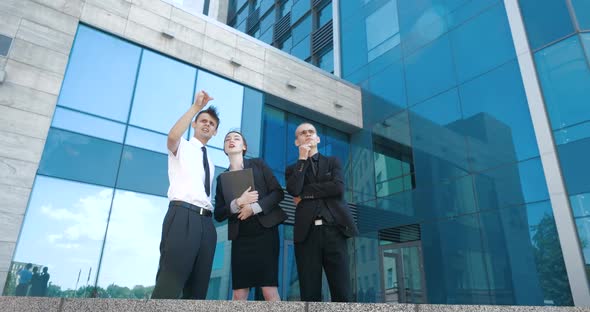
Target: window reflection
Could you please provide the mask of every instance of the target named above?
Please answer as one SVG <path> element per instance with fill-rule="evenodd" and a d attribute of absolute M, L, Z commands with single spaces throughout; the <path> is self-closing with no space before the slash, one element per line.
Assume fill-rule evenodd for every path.
<path fill-rule="evenodd" d="M 220 120 L 220 124 L 217 130 L 217 135 L 212 138 L 207 144 L 221 149 L 223 149 L 223 145 L 224 135 L 231 129 L 240 128 L 243 104 L 244 91 L 244 87 L 239 84 L 203 71 L 200 71 L 197 79 L 196 90 L 205 90 L 215 99 L 208 104 L 217 107 Z M 192 127 L 189 134 L 192 136 Z M 179 114 L 176 118 L 179 118 Z"/>
<path fill-rule="evenodd" d="M 95 281 L 100 255 L 113 193 L 113 189 L 41 176 L 37 176 L 30 200 L 13 262 L 13 267 L 21 263 L 32 263 L 40 267 L 46 266 L 50 275 L 46 295 L 58 297 L 92 297 L 92 287 Z M 14 295 L 12 287 L 6 287 L 4 295 Z"/>
<path fill-rule="evenodd" d="M 71 53 L 67 70 L 58 102 L 58 105 L 69 107 L 122 122 L 127 121 L 132 94 L 141 51 L 139 47 L 117 38 L 80 24 L 74 46 Z"/>
<path fill-rule="evenodd" d="M 192 67 L 156 53 L 145 50 L 143 54 L 136 87 L 130 119 L 131 124 L 163 133 L 167 133 L 181 115 L 185 113 L 193 102 L 196 69 Z M 216 93 L 208 92 L 215 97 Z"/>
<path fill-rule="evenodd" d="M 155 283 L 155 277 L 158 267 L 159 255 L 159 249 L 162 221 L 168 208 L 168 198 L 120 190 L 116 190 L 113 202 L 98 281 L 97 285 L 100 289 L 99 296 L 110 298 L 127 298 L 148 299 Z"/>

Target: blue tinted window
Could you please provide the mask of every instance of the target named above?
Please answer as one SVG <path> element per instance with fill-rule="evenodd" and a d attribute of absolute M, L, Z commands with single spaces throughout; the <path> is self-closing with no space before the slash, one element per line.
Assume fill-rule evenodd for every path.
<path fill-rule="evenodd" d="M 260 13 L 263 14 L 273 6 L 275 1 L 273 0 L 263 0 L 261 1 L 260 2 Z"/>
<path fill-rule="evenodd" d="M 574 36 L 535 53 L 535 59 L 541 85 L 551 124 L 553 129 L 558 129 L 584 121 L 590 120 L 590 111 L 587 104 L 590 97 L 590 70 L 578 37 Z"/>
<path fill-rule="evenodd" d="M 570 195 L 590 192 L 590 165 L 588 161 L 588 151 L 590 151 L 590 138 L 585 138 L 571 143 L 560 145 L 558 146 L 559 158 L 565 183 L 568 191 Z"/>
<path fill-rule="evenodd" d="M 586 137 L 590 136 L 590 122 L 583 122 L 585 123 L 578 124 L 574 126 L 563 128 L 560 130 L 554 132 L 555 143 L 559 145 L 569 143 L 577 140 L 586 138 Z"/>
<path fill-rule="evenodd" d="M 271 10 L 267 15 L 262 18 L 261 18 L 259 26 L 262 33 L 263 32 L 264 32 L 272 26 L 274 25 L 275 21 L 275 11 L 273 10 Z"/>
<path fill-rule="evenodd" d="M 141 50 L 140 48 L 124 41 L 85 26 L 80 25 L 70 57 L 69 63 L 58 102 L 58 105 L 65 106 L 123 122 L 127 121 Z"/>
<path fill-rule="evenodd" d="M 57 129 L 51 128 L 48 135 L 45 147 L 39 167 L 38 173 L 46 175 L 107 186 L 114 186 L 121 153 L 122 145 L 108 141 Z"/>
<path fill-rule="evenodd" d="M 457 27 L 461 25 L 470 19 L 479 14 L 483 11 L 490 9 L 494 9 L 498 7 L 502 7 L 504 6 L 498 3 L 501 1 L 492 0 L 466 1 L 462 0 L 446 0 L 447 4 L 448 14 L 446 18 L 448 29 L 452 29 Z"/>
<path fill-rule="evenodd" d="M 122 142 L 125 131 L 125 124 L 120 123 L 93 116 L 63 108 L 57 107 L 53 116 L 52 127 L 58 128 L 92 136 L 105 139 L 116 142 Z"/>
<path fill-rule="evenodd" d="M 291 49 L 291 54 L 296 57 L 303 60 L 307 60 L 310 57 L 311 53 L 311 46 L 310 37 L 308 36 Z"/>
<path fill-rule="evenodd" d="M 585 30 L 590 30 L 590 1 L 584 0 L 571 0 L 571 2 L 575 11 L 575 12 L 580 29 Z"/>
<path fill-rule="evenodd" d="M 505 10 L 503 6 L 499 5 L 470 20 L 452 32 L 451 37 L 458 82 L 461 83 L 506 62 L 515 57 L 514 46 Z"/>
<path fill-rule="evenodd" d="M 207 104 L 216 106 L 219 115 L 220 121 L 218 126 L 217 133 L 208 143 L 208 145 L 223 149 L 223 143 L 225 135 L 230 129 L 241 128 L 242 109 L 243 105 L 244 89 L 242 85 L 200 70 L 197 80 L 196 91 L 205 90 L 215 99 Z M 190 134 L 192 137 L 192 127 Z"/>
<path fill-rule="evenodd" d="M 396 1 L 389 1 L 379 8 L 379 9 L 367 16 L 365 23 L 366 29 L 367 53 L 368 61 L 372 61 L 381 55 L 400 44 L 400 34 L 397 8 Z"/>
<path fill-rule="evenodd" d="M 295 23 L 310 10 L 310 5 L 311 1 L 309 0 L 297 0 L 294 4 L 291 11 L 291 19 L 292 23 Z"/>
<path fill-rule="evenodd" d="M 460 92 L 464 121 L 455 127 L 467 135 L 470 146 L 471 166 L 477 171 L 504 163 L 525 159 L 538 155 L 538 150 L 527 102 L 517 61 L 513 61 L 473 80 L 466 83 L 460 87 Z"/>
<path fill-rule="evenodd" d="M 332 73 L 334 72 L 334 58 L 333 49 L 329 48 L 331 49 L 327 51 L 322 54 L 319 58 L 318 62 L 318 66 L 325 71 Z"/>
<path fill-rule="evenodd" d="M 422 246 L 440 246 L 441 241 L 445 242 L 444 247 L 436 248 L 425 248 L 423 252 L 424 266 L 430 269 L 425 276 L 430 298 L 437 298 L 443 302 L 468 302 L 481 304 L 490 302 L 470 291 L 464 291 L 475 289 L 479 290 L 488 289 L 488 280 L 486 273 L 484 258 L 482 254 L 482 244 L 480 234 L 480 227 L 477 215 L 471 215 L 434 223 L 427 223 L 422 225 Z"/>
<path fill-rule="evenodd" d="M 261 130 L 264 99 L 264 94 L 256 90 L 245 87 L 244 90 L 244 100 L 241 131 L 247 141 L 247 156 L 252 157 L 260 157 L 261 153 L 261 148 L 260 148 L 262 137 L 262 128 Z"/>
<path fill-rule="evenodd" d="M 167 133 L 175 123 L 188 109 L 192 103 L 196 70 L 195 68 L 150 51 L 144 51 L 143 55 L 136 88 L 130 120 L 130 124 L 157 131 L 163 133 Z"/>
<path fill-rule="evenodd" d="M 286 160 L 286 132 L 285 113 L 269 106 L 265 106 L 264 113 L 263 127 L 264 135 L 264 158 L 271 169 L 272 168 L 275 174 L 280 181 L 284 180 L 284 171 L 287 165 Z"/>
<path fill-rule="evenodd" d="M 119 175 L 117 182 L 117 188 L 162 196 L 166 196 L 169 184 L 168 179 L 167 155 L 129 146 L 124 146 Z"/>
<path fill-rule="evenodd" d="M 292 4 L 292 0 L 281 1 L 280 7 L 279 16 L 282 17 L 288 14 L 291 10 Z"/>
<path fill-rule="evenodd" d="M 391 63 L 394 63 L 392 65 L 369 77 L 369 89 L 373 95 L 380 97 L 383 102 L 398 108 L 405 107 L 406 103 L 405 83 L 402 60 L 401 59 Z M 379 116 L 382 117 L 387 114 L 382 111 L 380 106 L 380 112 Z"/>
<path fill-rule="evenodd" d="M 585 193 L 573 196 L 570 197 L 570 201 L 574 217 L 589 217 L 590 215 L 590 193 Z"/>
<path fill-rule="evenodd" d="M 288 53 L 290 53 L 292 45 L 292 39 L 291 35 L 287 35 L 289 36 L 284 37 L 279 40 L 279 48 L 284 51 Z"/>
<path fill-rule="evenodd" d="M 292 35 L 293 43 L 296 44 L 298 43 L 309 35 L 311 34 L 312 24 L 312 20 L 310 16 L 305 17 L 300 23 L 293 27 L 292 31 Z"/>
<path fill-rule="evenodd" d="M 97 285 L 105 289 L 118 287 L 122 288 L 127 287 L 130 291 L 126 292 L 124 288 L 117 292 L 110 292 L 104 297 L 115 298 L 126 298 L 143 299 L 150 295 L 151 290 L 146 288 L 154 285 L 160 256 L 159 247 L 161 236 L 162 221 L 168 208 L 168 199 L 164 197 L 159 197 L 121 190 L 117 190 L 114 197 L 112 210 L 110 217 Z M 142 238 L 137 240 L 129 239 L 130 235 Z"/>
<path fill-rule="evenodd" d="M 542 166 L 538 157 L 526 161 L 497 168 L 477 174 L 475 178 L 476 189 L 479 207 L 483 210 L 503 208 L 508 206 L 521 205 L 527 203 L 541 201 L 548 199 L 548 193 Z"/>
<path fill-rule="evenodd" d="M 456 85 L 455 72 L 453 65 L 451 49 L 448 36 L 444 35 L 430 44 L 419 50 L 405 59 L 408 104 L 411 105 L 424 100 L 436 94 L 446 90 Z"/>
<path fill-rule="evenodd" d="M 330 3 L 321 9 L 318 13 L 318 28 L 320 28 L 332 20 L 332 4 L 330 1 Z"/>
<path fill-rule="evenodd" d="M 93 286 L 95 280 L 113 194 L 113 189 L 53 178 L 37 176 L 31 195 L 22 229 L 14 256 L 14 262 L 31 263 L 40 266 L 47 266 L 52 290 L 48 296 L 91 297 L 91 290 L 86 286 Z"/>
<path fill-rule="evenodd" d="M 168 155 L 167 144 L 167 135 L 162 134 L 130 126 L 129 125 L 127 132 L 125 140 L 125 144 L 150 150 L 162 153 Z"/>
<path fill-rule="evenodd" d="M 343 77 L 350 81 L 356 82 L 359 79 L 351 79 L 351 75 L 353 74 L 363 66 L 367 64 L 367 44 L 365 31 L 364 20 L 356 16 L 341 24 L 341 37 L 342 71 Z"/>
<path fill-rule="evenodd" d="M 402 46 L 404 55 L 409 55 L 418 49 L 435 40 L 447 32 L 447 24 L 445 18 L 447 11 L 440 0 L 433 1 L 397 1 L 397 5 L 399 9 L 399 29 L 403 43 Z"/>
<path fill-rule="evenodd" d="M 543 1 L 533 0 L 521 0 L 519 3 L 527 32 L 528 37 L 531 48 L 535 50 L 552 42 L 573 33 L 574 30 L 566 2 L 566 0 Z"/>
<path fill-rule="evenodd" d="M 412 144 L 415 162 L 417 186 L 436 184 L 441 181 L 466 174 L 468 170 L 467 145 L 464 133 L 455 128 L 461 121 L 461 113 L 457 89 L 452 89 L 415 106 L 410 109 L 410 121 L 412 140 Z"/>

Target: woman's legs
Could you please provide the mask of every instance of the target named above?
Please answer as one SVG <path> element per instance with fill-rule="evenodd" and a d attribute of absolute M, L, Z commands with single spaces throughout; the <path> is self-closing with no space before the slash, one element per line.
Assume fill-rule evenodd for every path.
<path fill-rule="evenodd" d="M 242 289 L 234 289 L 233 292 L 233 300 L 247 300 L 248 298 L 249 292 L 249 288 L 246 288 Z"/>
<path fill-rule="evenodd" d="M 262 287 L 262 289 L 263 295 L 266 301 L 281 301 L 278 291 L 278 288 L 273 286 L 269 287 Z"/>

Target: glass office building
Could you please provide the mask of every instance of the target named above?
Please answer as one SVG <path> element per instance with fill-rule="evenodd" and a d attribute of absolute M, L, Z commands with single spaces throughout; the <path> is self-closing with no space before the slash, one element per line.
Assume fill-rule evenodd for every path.
<path fill-rule="evenodd" d="M 357 302 L 403 302 L 441 304 L 574 305 L 572 282 L 568 278 L 564 240 L 581 251 L 586 270 L 590 267 L 590 166 L 585 158 L 590 152 L 590 6 L 585 0 L 518 1 L 535 68 L 557 152 L 560 172 L 557 177 L 547 173 L 523 77 L 531 73 L 522 71 L 505 1 L 479 0 L 350 0 L 330 1 L 292 0 L 230 0 L 227 24 L 329 72 L 336 72 L 362 89 L 363 129 L 338 128 L 329 117 L 297 114 L 285 105 L 275 105 L 274 97 L 83 24 L 79 26 L 12 263 L 18 269 L 25 263 L 48 267 L 51 278 L 48 296 L 72 297 L 147 298 L 151 293 L 158 261 L 161 223 L 167 207 L 167 154 L 165 144 L 168 129 L 189 106 L 196 90 L 207 89 L 221 110 L 220 134 L 209 142 L 218 174 L 228 166 L 222 150 L 222 135 L 231 128 L 240 127 L 248 139 L 248 157 L 263 157 L 284 187 L 284 167 L 295 161 L 294 130 L 301 121 L 312 120 L 322 140 L 319 152 L 342 159 L 346 181 L 346 195 L 361 234 L 349 241 L 353 292 Z M 225 223 L 216 224 L 219 233 L 208 299 L 231 299 L 230 244 Z M 279 292 L 283 300 L 299 300 L 298 282 L 293 250 L 291 218 L 281 228 Z M 564 180 L 577 237 L 561 237 L 550 187 L 555 179 Z M 16 270 L 11 270 L 3 295 L 14 295 Z M 281 204 L 292 213 L 290 197 Z M 326 286 L 324 300 L 330 300 Z M 580 273 L 587 284 L 586 271 Z"/>

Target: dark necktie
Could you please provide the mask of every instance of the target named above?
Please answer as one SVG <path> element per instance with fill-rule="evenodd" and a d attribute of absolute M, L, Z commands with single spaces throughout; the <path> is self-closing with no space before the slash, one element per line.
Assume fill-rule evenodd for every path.
<path fill-rule="evenodd" d="M 318 171 L 318 164 L 316 159 L 312 157 L 311 159 L 311 163 L 313 175 L 317 177 Z"/>
<path fill-rule="evenodd" d="M 208 159 L 207 154 L 207 150 L 205 146 L 204 146 L 202 147 L 201 147 L 203 154 L 203 165 L 205 173 L 205 181 L 204 185 L 205 187 L 205 191 L 208 197 L 210 194 L 210 172 Z"/>

